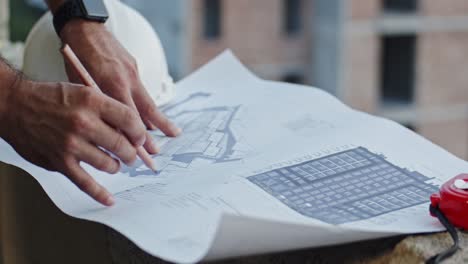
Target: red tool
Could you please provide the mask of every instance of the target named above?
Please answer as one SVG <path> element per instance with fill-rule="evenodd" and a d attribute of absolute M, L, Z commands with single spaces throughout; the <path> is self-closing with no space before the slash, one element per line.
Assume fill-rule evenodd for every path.
<path fill-rule="evenodd" d="M 468 230 L 468 174 L 461 174 L 443 184 L 441 188 L 439 193 L 434 193 L 430 198 L 432 207 L 438 208 L 452 224 L 456 227 Z M 464 188 L 462 181 L 466 182 L 467 188 Z M 434 218 L 436 216 L 432 211 L 431 214 Z"/>
<path fill-rule="evenodd" d="M 429 209 L 432 216 L 437 218 L 446 229 L 452 238 L 454 243 L 451 247 L 433 256 L 425 262 L 429 264 L 437 264 L 456 253 L 459 248 L 459 238 L 458 233 L 455 227 L 464 229 L 468 229 L 468 174 L 461 174 L 442 185 L 439 193 L 432 194 L 430 198 L 431 202 Z"/>

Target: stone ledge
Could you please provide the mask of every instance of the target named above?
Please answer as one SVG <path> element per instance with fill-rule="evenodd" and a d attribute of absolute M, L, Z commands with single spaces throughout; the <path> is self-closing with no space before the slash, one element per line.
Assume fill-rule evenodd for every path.
<path fill-rule="evenodd" d="M 436 233 L 436 234 L 404 236 L 360 242 L 336 246 L 290 252 L 279 253 L 213 262 L 211 263 L 220 264 L 251 264 L 258 263 L 262 264 L 297 263 L 318 263 L 316 264 L 332 263 L 381 264 L 414 263 L 423 263 L 429 258 L 437 253 L 442 251 L 452 245 L 452 241 L 448 233 Z M 141 250 L 121 235 L 109 229 L 108 236 L 111 256 L 115 264 L 131 263 L 138 264 L 161 264 L 168 263 L 159 259 L 152 257 Z M 468 263 L 468 233 L 464 232 L 459 232 L 461 249 L 453 256 L 445 261 L 444 264 L 457 263 Z"/>
<path fill-rule="evenodd" d="M 450 247 L 453 242 L 450 236 L 447 232 L 442 233 L 425 235 L 419 235 L 409 236 L 396 245 L 393 250 L 374 260 L 368 263 L 422 263 L 434 255 Z M 444 264 L 457 263 L 468 263 L 468 232 L 459 231 L 460 243 L 460 249 L 454 255 L 443 262 Z"/>

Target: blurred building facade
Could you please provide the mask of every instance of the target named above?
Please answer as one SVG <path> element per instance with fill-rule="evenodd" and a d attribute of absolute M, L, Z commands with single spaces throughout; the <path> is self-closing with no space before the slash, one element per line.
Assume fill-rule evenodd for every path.
<path fill-rule="evenodd" d="M 215 0 L 188 0 L 160 1 L 123 0 L 137 9 L 146 17 L 155 28 L 163 42 L 170 66 L 171 72 L 177 77 L 183 76 L 202 65 L 224 50 L 229 48 L 252 70 L 264 78 L 304 83 L 311 83 L 310 72 L 312 60 L 311 25 L 312 0 L 258 0 L 254 1 L 244 0 L 229 1 Z"/>
<path fill-rule="evenodd" d="M 163 43 L 171 72 L 176 79 L 181 78 L 205 63 L 225 49 L 232 49 L 242 62 L 262 78 L 314 85 L 332 93 L 354 108 L 392 119 L 410 128 L 462 158 L 468 159 L 468 74 L 464 73 L 464 66 L 468 64 L 468 1 L 464 0 L 259 0 L 252 1 L 244 0 L 170 0 L 121 0 L 140 11 L 156 29 Z M 0 0 L 0 47 L 8 33 L 8 0 Z"/>
<path fill-rule="evenodd" d="M 128 0 L 148 17 L 160 35 L 164 45 L 169 51 L 167 55 L 173 73 L 177 76 L 183 76 L 206 62 L 222 50 L 229 48 L 251 69 L 263 78 L 310 84 L 325 89 L 355 108 L 392 119 L 410 128 L 462 158 L 468 158 L 468 74 L 464 74 L 464 66 L 468 64 L 468 1 L 462 0 L 263 0 L 250 1 L 246 0 L 228 1 L 224 0 L 155 1 L 151 4 L 138 0 Z M 143 3 L 139 9 L 137 1 Z"/>
<path fill-rule="evenodd" d="M 316 52 L 325 52 L 327 58 L 337 54 L 335 63 L 329 63 L 328 68 L 323 69 L 319 67 L 321 60 L 316 60 L 314 75 L 316 85 L 330 90 L 348 104 L 355 108 L 392 119 L 403 124 L 462 158 L 468 158 L 468 76 L 465 72 L 468 65 L 468 1 L 460 0 L 379 0 L 345 0 L 339 1 L 317 0 L 317 10 L 338 3 L 333 8 L 334 12 L 323 12 L 327 17 L 316 16 L 317 29 L 313 37 L 322 40 L 330 39 L 329 32 L 338 32 L 337 38 L 341 45 L 331 46 L 323 43 L 316 45 Z M 320 29 L 334 24 L 335 28 Z"/>

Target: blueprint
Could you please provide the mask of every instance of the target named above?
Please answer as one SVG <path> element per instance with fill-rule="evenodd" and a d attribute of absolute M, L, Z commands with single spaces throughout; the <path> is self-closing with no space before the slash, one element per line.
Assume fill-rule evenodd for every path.
<path fill-rule="evenodd" d="M 131 177 L 142 176 L 157 176 L 160 174 L 167 174 L 178 170 L 191 169 L 213 163 L 226 163 L 241 160 L 252 151 L 246 142 L 242 142 L 242 135 L 238 132 L 242 122 L 237 117 L 243 105 L 226 106 L 192 107 L 193 102 L 211 98 L 211 93 L 198 92 L 190 94 L 185 98 L 183 98 L 163 108 L 164 113 L 179 127 L 185 132 L 177 138 L 169 138 L 165 137 L 159 132 L 152 133 L 161 148 L 160 154 L 154 158 L 155 163 L 159 170 L 156 174 L 149 169 L 140 161 L 132 167 L 125 167 L 121 172 L 126 173 Z"/>
<path fill-rule="evenodd" d="M 179 137 L 169 138 L 157 131 L 150 132 L 161 149 L 160 154 L 151 156 L 158 168 L 157 172 L 150 171 L 140 161 L 111 176 L 86 164 L 79 164 L 115 197 L 116 203 L 111 207 L 103 207 L 81 191 L 63 175 L 40 168 L 22 158 L 5 141 L 0 141 L 0 161 L 14 165 L 4 177 L 15 176 L 15 170 L 24 170 L 36 179 L 59 209 L 71 216 L 104 224 L 122 234 L 147 253 L 170 262 L 187 263 L 345 243 L 405 234 L 433 232 L 444 229 L 437 220 L 429 215 L 428 208 L 430 194 L 437 192 L 440 185 L 456 175 L 468 171 L 468 163 L 454 156 L 443 149 L 397 123 L 352 109 L 333 96 L 318 88 L 261 80 L 239 62 L 232 53 L 226 52 L 176 84 L 177 93 L 170 103 L 160 109 L 184 131 Z"/>
<path fill-rule="evenodd" d="M 310 160 L 292 166 L 284 167 L 248 177 L 248 179 L 294 210 L 306 216 L 315 218 L 328 223 L 337 224 L 367 219 L 404 208 L 426 203 L 429 196 L 437 191 L 438 187 L 427 182 L 429 178 L 417 172 L 412 172 L 394 165 L 386 160 L 384 156 L 377 155 L 361 147 L 359 147 L 323 157 L 318 159 Z"/>

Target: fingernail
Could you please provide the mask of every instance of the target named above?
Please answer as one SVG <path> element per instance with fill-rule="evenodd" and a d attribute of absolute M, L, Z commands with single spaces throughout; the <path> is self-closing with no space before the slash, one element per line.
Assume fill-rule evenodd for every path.
<path fill-rule="evenodd" d="M 106 206 L 111 206 L 115 204 L 115 200 L 112 195 L 110 195 L 106 198 L 105 203 Z"/>
<path fill-rule="evenodd" d="M 177 136 L 182 133 L 182 129 L 178 127 L 174 126 L 172 126 L 172 131 L 174 131 L 174 135 Z"/>
<path fill-rule="evenodd" d="M 142 137 L 137 143 L 137 147 L 144 145 L 145 141 L 146 141 L 146 137 Z"/>
<path fill-rule="evenodd" d="M 160 152 L 160 148 L 157 145 L 153 140 L 150 140 L 148 143 L 148 148 L 147 150 L 152 154 L 156 154 Z"/>
<path fill-rule="evenodd" d="M 159 146 L 154 143 L 153 144 L 154 154 L 158 154 L 160 151 L 160 150 Z"/>

